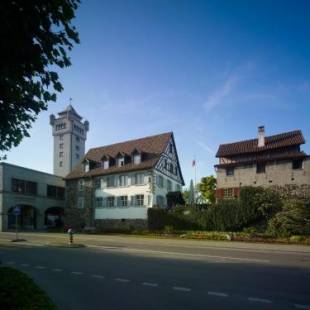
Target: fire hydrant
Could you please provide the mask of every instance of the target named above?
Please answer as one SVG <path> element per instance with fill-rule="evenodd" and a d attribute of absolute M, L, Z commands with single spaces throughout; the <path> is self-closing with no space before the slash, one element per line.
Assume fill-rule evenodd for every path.
<path fill-rule="evenodd" d="M 68 232 L 69 236 L 69 243 L 70 245 L 73 244 L 73 235 L 74 233 L 72 228 L 69 228 L 67 232 Z"/>

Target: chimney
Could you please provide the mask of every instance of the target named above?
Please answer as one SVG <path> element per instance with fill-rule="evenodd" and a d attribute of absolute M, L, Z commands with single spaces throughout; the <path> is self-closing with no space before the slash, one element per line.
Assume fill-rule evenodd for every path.
<path fill-rule="evenodd" d="M 265 127 L 263 126 L 259 126 L 258 129 L 258 147 L 264 147 L 265 145 Z"/>

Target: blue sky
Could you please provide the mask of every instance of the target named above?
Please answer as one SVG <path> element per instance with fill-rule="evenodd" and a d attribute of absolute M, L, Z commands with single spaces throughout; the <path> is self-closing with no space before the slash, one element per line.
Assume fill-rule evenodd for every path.
<path fill-rule="evenodd" d="M 197 178 L 214 173 L 213 165 L 218 161 L 214 156 L 219 144 L 256 137 L 258 125 L 265 125 L 267 135 L 301 128 L 307 141 L 310 137 L 310 1 L 180 1 L 141 1 L 105 1 L 83 0 L 74 23 L 80 34 L 81 43 L 71 53 L 72 67 L 61 72 L 60 76 L 65 89 L 58 97 L 57 103 L 50 104 L 48 111 L 41 114 L 31 130 L 31 138 L 25 139 L 19 146 L 8 153 L 8 162 L 52 173 L 52 138 L 48 115 L 64 109 L 72 96 L 75 109 L 91 123 L 86 148 L 98 146 L 168 131 L 174 131 L 182 169 L 187 185 L 194 174 L 191 164 L 192 158 L 197 157 Z M 310 153 L 310 142 L 302 148 Z"/>

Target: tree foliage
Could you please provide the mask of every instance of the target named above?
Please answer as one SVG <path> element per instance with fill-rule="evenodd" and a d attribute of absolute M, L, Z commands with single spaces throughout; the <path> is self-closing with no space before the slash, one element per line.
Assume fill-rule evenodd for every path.
<path fill-rule="evenodd" d="M 42 110 L 46 110 L 49 102 L 56 101 L 56 92 L 61 92 L 63 88 L 60 82 L 59 77 L 55 69 L 67 67 L 71 65 L 67 52 L 72 49 L 74 43 L 79 43 L 79 38 L 75 27 L 70 24 L 75 15 L 75 11 L 79 5 L 79 0 L 5 0 L 0 2 L 0 15 L 1 25 L 0 29 L 1 47 L 0 72 L 0 151 L 6 151 L 19 144 L 24 136 L 29 136 L 29 130 L 33 121 Z"/>
<path fill-rule="evenodd" d="M 204 199 L 211 203 L 214 203 L 215 201 L 216 180 L 216 179 L 212 174 L 211 176 L 203 177 L 198 185 L 198 189 Z"/>

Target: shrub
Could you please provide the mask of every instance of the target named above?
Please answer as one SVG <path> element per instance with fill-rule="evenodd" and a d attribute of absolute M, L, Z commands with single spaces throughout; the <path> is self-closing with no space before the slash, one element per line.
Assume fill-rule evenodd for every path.
<path fill-rule="evenodd" d="M 310 235 L 310 202 L 306 203 L 300 200 L 293 199 L 295 200 L 289 200 L 284 203 L 282 211 L 278 212 L 268 223 L 268 231 L 272 234 L 278 236 L 288 237 L 294 235 Z"/>

